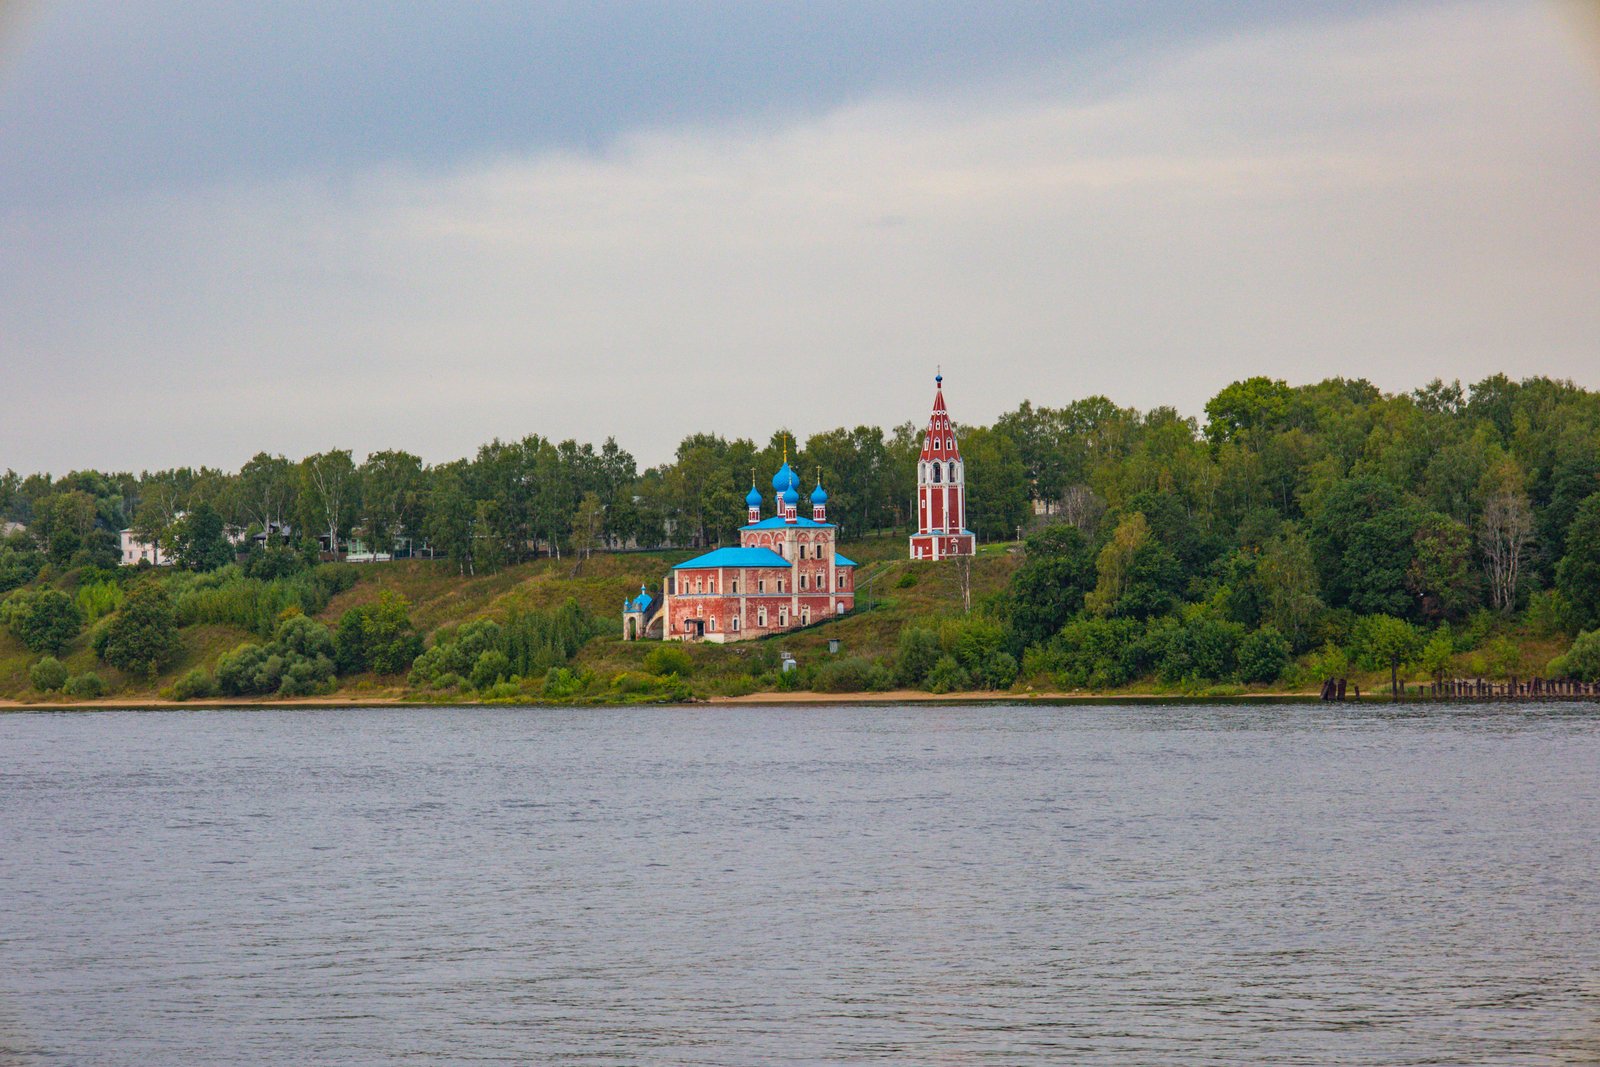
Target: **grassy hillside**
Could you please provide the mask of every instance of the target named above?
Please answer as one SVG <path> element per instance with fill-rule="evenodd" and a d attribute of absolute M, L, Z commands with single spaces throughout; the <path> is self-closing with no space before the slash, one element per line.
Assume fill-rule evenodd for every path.
<path fill-rule="evenodd" d="M 887 688 L 902 631 L 912 624 L 964 617 L 960 566 L 951 562 L 928 564 L 904 559 L 904 539 L 888 537 L 845 546 L 858 563 L 856 611 L 790 634 L 750 642 L 679 646 L 687 661 L 662 666 L 658 641 L 624 642 L 620 635 L 619 606 L 643 585 L 658 590 L 666 571 L 690 552 L 599 554 L 587 559 L 542 560 L 486 574 L 463 576 L 443 561 L 413 561 L 356 567 L 354 584 L 331 597 L 312 617 L 332 630 L 349 609 L 377 604 L 386 592 L 405 598 L 412 624 L 430 647 L 468 621 L 486 618 L 502 622 L 520 612 L 548 612 L 573 599 L 591 616 L 598 634 L 583 644 L 570 666 L 574 700 L 674 699 L 738 695 L 801 684 L 838 689 L 849 683 L 826 684 L 812 676 L 816 668 L 846 660 L 876 670 L 874 685 Z M 182 626 L 180 656 L 154 679 L 125 674 L 96 659 L 89 626 L 70 643 L 60 658 L 71 675 L 94 671 L 106 685 L 106 700 L 154 700 L 170 694 L 175 681 L 195 668 L 215 672 L 219 658 L 243 642 L 263 642 L 264 635 L 239 626 L 209 622 Z M 339 677 L 328 699 L 394 699 L 436 701 L 537 699 L 551 694 L 541 678 L 515 679 L 478 692 L 465 685 L 443 690 L 410 684 L 404 671 L 393 675 L 349 674 Z M 970 567 L 970 598 L 976 614 L 1004 590 L 1023 559 L 1020 547 L 1012 544 L 985 545 Z M 29 683 L 29 667 L 40 659 L 0 627 L 0 699 L 32 703 L 70 702 L 66 695 L 37 693 Z M 1566 639 L 1509 626 L 1481 635 L 1480 646 L 1496 642 L 1502 660 L 1509 642 L 1525 670 L 1536 671 L 1566 648 Z M 1491 675 L 1489 653 L 1478 647 L 1456 657 L 1462 675 Z M 1351 674 L 1365 693 L 1387 687 L 1386 673 L 1374 671 Z M 1020 693 L 1055 689 L 1048 676 L 1020 677 L 1013 689 Z M 804 668 L 798 680 L 777 672 L 778 652 L 792 653 Z M 1273 689 L 1286 692 L 1315 687 L 1302 667 Z M 1147 677 L 1122 690 L 1131 694 L 1164 691 Z M 75 577 L 68 575 L 49 582 L 71 595 Z M 1236 685 L 1206 690 L 1216 696 L 1246 691 Z M 184 577 L 162 573 L 157 579 L 178 587 Z M 840 641 L 840 656 L 830 657 L 828 641 Z"/>

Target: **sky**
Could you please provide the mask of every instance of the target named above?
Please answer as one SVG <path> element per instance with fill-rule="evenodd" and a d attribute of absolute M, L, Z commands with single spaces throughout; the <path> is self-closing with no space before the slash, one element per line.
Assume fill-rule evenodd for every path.
<path fill-rule="evenodd" d="M 236 469 L 253 454 L 406 448 L 433 463 L 471 454 L 490 437 L 615 438 L 645 465 L 666 461 L 689 432 L 750 436 L 925 420 L 938 367 L 956 420 L 985 424 L 1025 400 L 1054 407 L 1088 395 L 1194 415 L 1227 382 L 1259 373 L 1301 384 L 1340 374 L 1404 392 L 1435 378 L 1550 375 L 1600 389 L 1600 21 L 1586 0 L 1041 4 L 1036 2 L 496 3 L 13 2 L 0 5 L 0 471 L 139 470 L 191 464 Z"/>

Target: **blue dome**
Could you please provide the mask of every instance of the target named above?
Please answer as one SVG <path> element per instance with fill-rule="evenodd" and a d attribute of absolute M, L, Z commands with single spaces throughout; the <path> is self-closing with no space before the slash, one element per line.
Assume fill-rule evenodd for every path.
<path fill-rule="evenodd" d="M 756 508 L 760 506 L 762 502 L 762 495 L 758 489 L 753 486 L 745 498 L 746 502 L 749 507 Z"/>
<path fill-rule="evenodd" d="M 782 498 L 786 505 L 794 506 L 798 504 L 799 498 L 797 491 L 792 488 L 784 490 Z"/>
<path fill-rule="evenodd" d="M 772 479 L 772 486 L 774 490 L 780 493 L 797 488 L 799 481 L 798 477 L 786 461 Z"/>
<path fill-rule="evenodd" d="M 811 502 L 815 505 L 821 505 L 826 503 L 828 499 L 828 494 L 819 483 L 810 495 Z"/>

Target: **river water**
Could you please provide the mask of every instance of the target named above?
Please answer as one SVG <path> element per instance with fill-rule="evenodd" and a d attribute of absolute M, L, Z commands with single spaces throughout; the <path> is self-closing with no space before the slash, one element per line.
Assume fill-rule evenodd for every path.
<path fill-rule="evenodd" d="M 773 707 L 636 709 L 430 709 L 0 714 L 0 1064 L 910 1063 L 921 1064 L 1550 1064 L 1600 1061 L 1600 709 L 1573 706 L 1388 709 L 1305 706 Z"/>

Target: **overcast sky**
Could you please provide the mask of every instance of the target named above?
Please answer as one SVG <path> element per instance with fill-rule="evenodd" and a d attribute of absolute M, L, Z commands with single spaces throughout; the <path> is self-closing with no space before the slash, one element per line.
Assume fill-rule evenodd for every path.
<path fill-rule="evenodd" d="M 406 448 L 434 462 L 468 454 L 492 436 L 615 437 L 645 464 L 660 462 L 692 430 L 740 436 L 925 419 L 936 364 L 957 420 L 985 423 L 1024 400 L 1055 406 L 1096 392 L 1141 408 L 1167 403 L 1194 415 L 1221 385 L 1257 373 L 1303 382 L 1344 374 L 1403 391 L 1435 378 L 1552 374 L 1600 389 L 1600 46 L 1584 2 L 1274 2 L 1097 4 L 880 2 L 535 4 L 111 2 L 0 5 L 0 470 L 238 466 L 253 453 Z"/>

